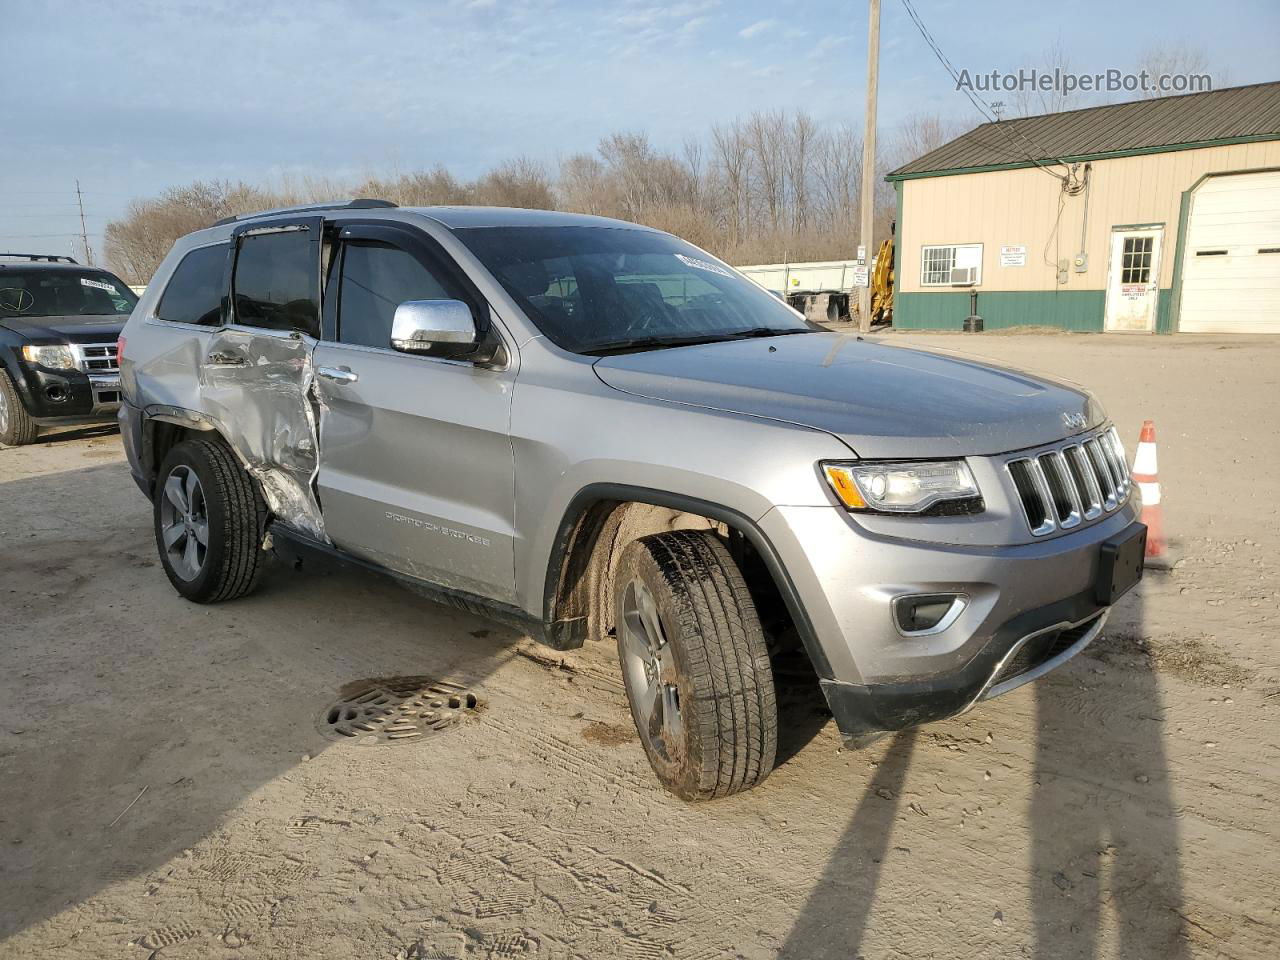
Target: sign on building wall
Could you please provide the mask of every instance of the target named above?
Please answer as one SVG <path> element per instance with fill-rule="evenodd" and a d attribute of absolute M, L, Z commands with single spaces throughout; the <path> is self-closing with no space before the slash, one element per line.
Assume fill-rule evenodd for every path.
<path fill-rule="evenodd" d="M 1020 267 L 1025 266 L 1027 249 L 1026 245 L 1002 245 L 1000 248 L 1000 267 Z"/>

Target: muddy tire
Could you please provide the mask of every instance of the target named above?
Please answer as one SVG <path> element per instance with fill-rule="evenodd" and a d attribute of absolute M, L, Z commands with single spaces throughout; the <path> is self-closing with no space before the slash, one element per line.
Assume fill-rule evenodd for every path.
<path fill-rule="evenodd" d="M 0 368 L 0 446 L 18 446 L 31 444 L 37 439 L 39 428 L 27 412 L 16 389 L 7 372 Z"/>
<path fill-rule="evenodd" d="M 730 795 L 753 787 L 764 780 L 774 767 L 778 725 L 773 678 L 764 635 L 752 600 L 743 579 L 723 542 L 713 532 L 686 530 L 647 536 L 626 546 L 614 579 L 614 608 L 619 657 L 633 717 L 649 761 L 663 786 L 685 800 L 703 800 Z"/>
<path fill-rule="evenodd" d="M 176 445 L 166 458 L 158 474 L 153 513 L 157 547 L 163 567 L 174 588 L 185 598 L 202 604 L 234 599 L 249 593 L 257 584 L 265 558 L 262 544 L 267 508 L 257 488 L 225 443 L 195 438 Z"/>

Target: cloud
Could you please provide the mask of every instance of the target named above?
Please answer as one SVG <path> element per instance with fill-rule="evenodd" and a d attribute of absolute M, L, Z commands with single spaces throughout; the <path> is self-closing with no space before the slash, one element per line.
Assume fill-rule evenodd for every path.
<path fill-rule="evenodd" d="M 756 22 L 742 29 L 738 32 L 738 36 L 745 39 L 751 39 L 759 35 L 768 31 L 777 26 L 777 21 L 772 19 L 764 19 Z"/>

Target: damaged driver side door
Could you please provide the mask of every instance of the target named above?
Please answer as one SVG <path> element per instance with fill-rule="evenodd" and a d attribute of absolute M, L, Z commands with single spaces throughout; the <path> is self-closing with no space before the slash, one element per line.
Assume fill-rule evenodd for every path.
<path fill-rule="evenodd" d="M 223 326 L 210 337 L 201 368 L 202 394 L 206 410 L 220 421 L 232 445 L 260 485 L 275 519 L 317 540 L 328 542 L 313 485 L 318 465 L 316 419 L 311 397 L 313 355 L 320 328 L 323 240 L 323 220 L 317 217 L 295 217 L 265 222 L 259 219 L 234 231 L 229 266 L 229 295 L 223 303 Z"/>

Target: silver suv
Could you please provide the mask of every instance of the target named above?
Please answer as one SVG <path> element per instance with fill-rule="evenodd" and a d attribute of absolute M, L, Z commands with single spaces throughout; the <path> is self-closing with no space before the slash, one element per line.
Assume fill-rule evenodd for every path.
<path fill-rule="evenodd" d="M 405 208 L 367 200 L 242 217 L 187 236 L 175 245 L 127 323 L 122 345 L 123 432 L 135 481 L 154 504 L 155 536 L 165 571 L 179 594 L 198 603 L 232 599 L 253 589 L 268 549 L 292 559 L 321 553 L 375 569 L 563 649 L 613 635 L 639 737 L 661 783 L 688 800 L 723 796 L 761 783 L 774 765 L 778 723 L 772 662 L 792 642 L 808 655 L 842 735 L 856 746 L 901 728 L 955 715 L 1044 674 L 1082 649 L 1101 631 L 1109 606 L 1141 576 L 1145 538 L 1120 442 L 1095 398 L 1079 388 L 973 362 L 823 331 L 707 252 L 659 231 L 603 218 L 509 209 Z"/>

